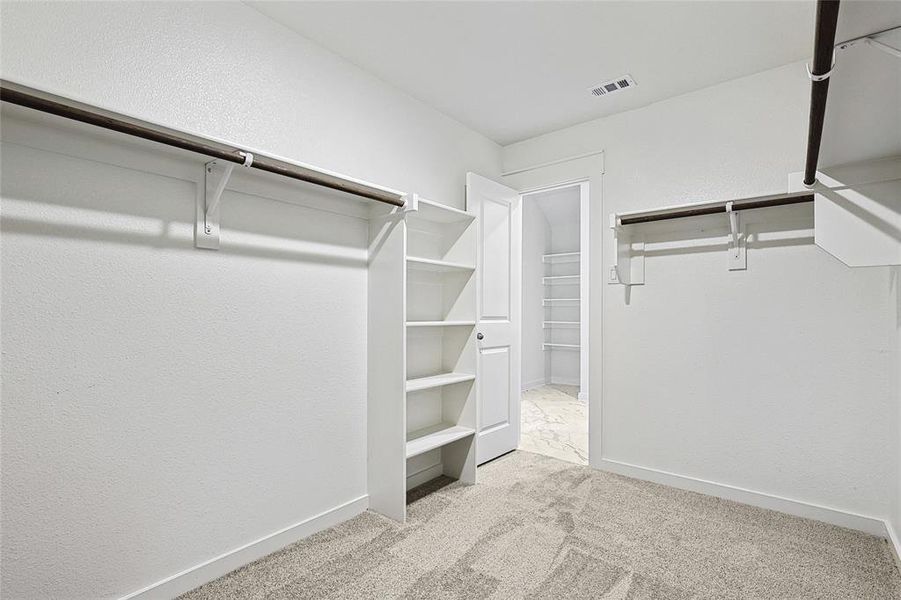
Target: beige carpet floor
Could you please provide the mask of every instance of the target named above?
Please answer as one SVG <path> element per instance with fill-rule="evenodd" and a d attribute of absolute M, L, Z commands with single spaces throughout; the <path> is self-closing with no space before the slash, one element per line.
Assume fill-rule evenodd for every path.
<path fill-rule="evenodd" d="M 431 493 L 413 495 L 407 524 L 401 525 L 370 512 L 306 539 L 186 594 L 184 600 L 405 598 L 409 599 L 546 599 L 585 598 L 613 600 L 776 599 L 897 600 L 901 595 L 901 579 L 884 540 L 854 531 L 603 472 L 533 453 L 517 451 L 481 467 L 477 486 L 432 484 Z"/>

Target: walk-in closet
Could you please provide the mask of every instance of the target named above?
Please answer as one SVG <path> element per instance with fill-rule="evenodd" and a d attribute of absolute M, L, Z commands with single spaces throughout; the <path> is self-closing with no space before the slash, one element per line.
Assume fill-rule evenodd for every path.
<path fill-rule="evenodd" d="M 587 184 L 574 184 L 523 195 L 522 256 L 522 281 L 523 297 L 522 320 L 522 448 L 581 463 L 587 464 L 587 373 L 582 362 L 587 360 L 587 331 L 586 270 L 582 252 L 582 195 Z"/>

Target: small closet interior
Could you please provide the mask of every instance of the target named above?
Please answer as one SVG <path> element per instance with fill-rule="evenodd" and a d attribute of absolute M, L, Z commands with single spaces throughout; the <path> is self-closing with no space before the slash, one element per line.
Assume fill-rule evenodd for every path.
<path fill-rule="evenodd" d="M 581 228 L 580 224 L 581 198 L 580 185 L 571 186 L 523 195 L 522 258 L 523 265 L 522 288 L 522 384 L 524 390 L 550 384 L 577 386 L 581 388 L 582 291 Z"/>

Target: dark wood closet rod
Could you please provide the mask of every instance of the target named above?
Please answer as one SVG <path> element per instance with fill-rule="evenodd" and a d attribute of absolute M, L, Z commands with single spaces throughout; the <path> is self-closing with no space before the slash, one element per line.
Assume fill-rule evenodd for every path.
<path fill-rule="evenodd" d="M 382 188 L 262 154 L 203 137 L 159 125 L 96 107 L 5 80 L 0 80 L 0 100 L 32 109 L 100 127 L 211 157 L 243 165 L 373 200 L 397 206 L 403 206 L 405 201 L 402 193 Z"/>
<path fill-rule="evenodd" d="M 637 213 L 624 213 L 618 216 L 619 225 L 628 225 L 715 214 L 724 214 L 729 212 L 727 205 L 731 204 L 731 211 L 740 211 L 811 202 L 815 199 L 812 191 L 799 192 L 746 198 L 712 204 L 702 204 L 695 207 L 690 206 Z"/>
<path fill-rule="evenodd" d="M 834 63 L 835 39 L 840 0 L 818 0 L 817 5 L 813 65 L 810 69 L 811 89 L 807 152 L 804 181 L 805 186 L 812 186 L 816 180 L 816 174 L 824 123 L 830 76 Z"/>

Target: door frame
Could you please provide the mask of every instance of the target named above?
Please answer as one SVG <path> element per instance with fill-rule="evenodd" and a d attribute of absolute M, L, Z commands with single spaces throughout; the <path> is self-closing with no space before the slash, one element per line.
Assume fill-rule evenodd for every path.
<path fill-rule="evenodd" d="M 590 197 L 590 182 L 587 177 L 577 180 L 543 186 L 520 191 L 520 204 L 526 201 L 526 196 L 575 187 L 579 187 L 580 201 L 580 240 L 579 244 L 580 258 L 580 360 L 580 388 L 577 398 L 588 403 L 590 388 L 589 376 L 590 340 L 590 307 L 589 303 L 590 267 L 590 229 L 589 225 Z M 522 394 L 522 366 L 520 365 L 519 389 Z M 523 311 L 521 306 L 519 332 L 523 331 L 522 315 Z M 521 273 L 522 267 L 522 253 L 518 267 Z M 522 221 L 520 221 L 520 240 L 522 240 Z M 522 361 L 522 347 L 519 351 L 520 364 Z M 524 302 L 524 296 L 520 290 L 520 301 Z M 524 282 L 521 277 L 520 289 Z"/>
<path fill-rule="evenodd" d="M 588 400 L 589 420 L 589 463 L 592 468 L 601 469 L 604 463 L 603 417 L 604 377 L 604 367 L 603 355 L 605 351 L 603 319 L 605 283 L 601 266 L 606 264 L 607 254 L 605 242 L 609 235 L 604 216 L 603 179 L 605 171 L 605 151 L 600 150 L 580 155 L 506 170 L 502 175 L 502 181 L 522 193 L 584 181 L 590 181 L 589 211 L 581 226 L 588 225 L 591 263 L 595 269 L 601 269 L 590 281 L 588 286 L 589 334 L 591 342 L 589 361 L 589 376 L 590 388 Z"/>

